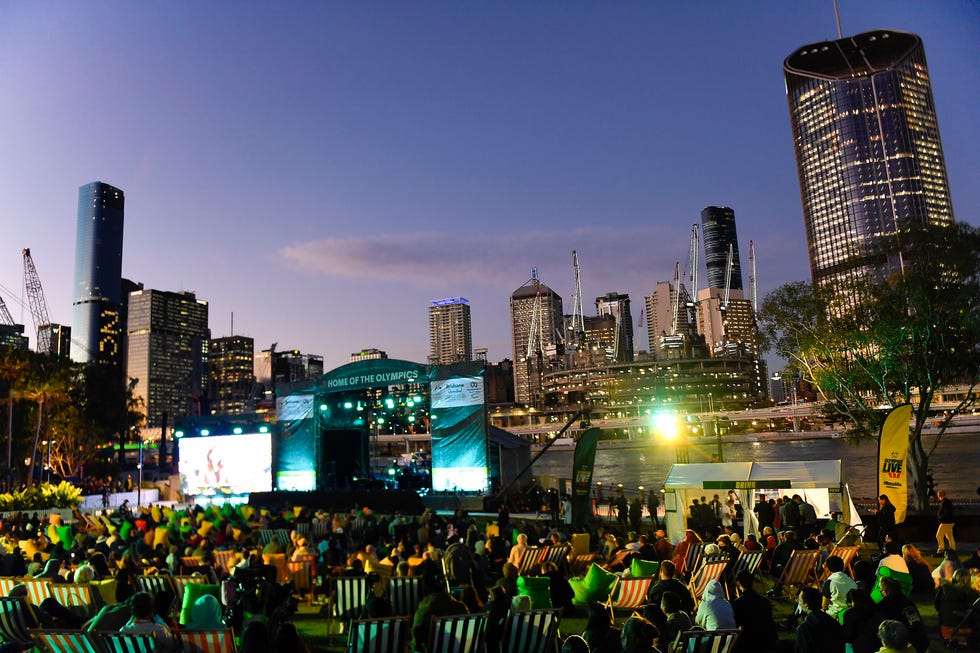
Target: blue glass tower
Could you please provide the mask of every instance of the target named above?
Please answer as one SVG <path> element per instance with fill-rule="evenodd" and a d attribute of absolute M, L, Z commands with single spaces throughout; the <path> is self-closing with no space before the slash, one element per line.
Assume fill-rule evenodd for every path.
<path fill-rule="evenodd" d="M 701 217 L 705 259 L 709 288 L 725 288 L 728 256 L 731 249 L 733 257 L 730 285 L 731 290 L 743 290 L 742 277 L 734 212 L 730 207 L 709 206 L 702 210 Z"/>
<path fill-rule="evenodd" d="M 72 348 L 72 358 L 78 362 L 93 363 L 115 367 L 121 370 L 123 357 L 121 313 L 123 306 L 121 269 L 123 238 L 124 208 L 124 192 L 103 182 L 94 182 L 79 188 L 72 333 L 75 344 Z"/>

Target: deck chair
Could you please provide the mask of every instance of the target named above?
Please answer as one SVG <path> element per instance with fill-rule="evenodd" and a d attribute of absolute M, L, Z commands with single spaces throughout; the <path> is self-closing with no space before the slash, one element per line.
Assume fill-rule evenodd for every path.
<path fill-rule="evenodd" d="M 571 576 L 580 576 L 585 574 L 596 558 L 596 553 L 586 553 L 582 554 L 575 554 L 572 558 L 570 566 L 570 572 Z"/>
<path fill-rule="evenodd" d="M 232 629 L 214 629 L 212 630 L 183 630 L 175 632 L 183 653 L 236 653 L 235 638 Z"/>
<path fill-rule="evenodd" d="M 546 609 L 521 612 L 511 614 L 506 621 L 503 642 L 503 653 L 548 653 L 555 650 L 555 642 L 558 631 L 558 611 Z"/>
<path fill-rule="evenodd" d="M 487 618 L 486 614 L 473 614 L 471 615 L 451 616 L 433 619 L 430 636 L 430 643 L 427 653 L 477 653 L 483 651 L 483 643 Z"/>
<path fill-rule="evenodd" d="M 546 547 L 542 560 L 542 564 L 545 562 L 553 562 L 561 570 L 566 569 L 568 564 L 568 559 L 570 551 L 570 547 L 565 545 L 554 545 Z"/>
<path fill-rule="evenodd" d="M 815 581 L 816 577 L 816 565 L 821 555 L 821 550 L 797 550 L 793 551 L 780 576 L 776 581 L 772 589 L 774 595 L 778 594 L 785 585 L 803 587 Z"/>
<path fill-rule="evenodd" d="M 273 542 L 278 542 L 283 549 L 283 550 L 287 549 L 291 542 L 290 535 L 290 531 L 287 529 L 263 529 L 258 531 L 263 545 L 267 545 Z"/>
<path fill-rule="evenodd" d="M 348 637 L 347 650 L 351 653 L 401 653 L 406 645 L 410 628 L 409 620 L 405 617 L 362 620 L 352 620 Z"/>
<path fill-rule="evenodd" d="M 700 602 L 709 581 L 713 580 L 717 580 L 724 585 L 723 575 L 727 565 L 727 561 L 718 561 L 704 563 L 691 580 L 690 587 L 691 592 L 695 600 L 695 606 Z"/>
<path fill-rule="evenodd" d="M 196 569 L 204 565 L 202 556 L 181 556 L 181 568 L 185 574 L 190 574 Z"/>
<path fill-rule="evenodd" d="M 287 570 L 293 583 L 293 588 L 296 593 L 307 595 L 310 603 L 312 605 L 313 595 L 313 588 L 314 566 L 312 562 L 306 561 L 291 561 L 286 563 Z"/>
<path fill-rule="evenodd" d="M 604 605 L 612 614 L 616 609 L 627 610 L 636 609 L 646 603 L 648 592 L 655 579 L 654 577 L 632 577 L 628 578 L 619 578 L 615 583 Z"/>
<path fill-rule="evenodd" d="M 50 589 L 51 597 L 68 610 L 86 621 L 96 614 L 102 606 L 101 597 L 96 590 L 87 585 L 67 584 L 51 584 Z"/>
<path fill-rule="evenodd" d="M 197 575 L 179 575 L 171 577 L 173 588 L 176 595 L 177 603 L 178 605 L 182 604 L 185 589 L 187 585 L 195 583 L 204 584 L 208 582 L 208 577 Z"/>
<path fill-rule="evenodd" d="M 169 591 L 176 596 L 176 591 L 171 577 L 167 575 L 151 575 L 147 576 L 140 576 L 136 578 L 137 585 L 140 590 L 154 596 L 162 591 Z"/>
<path fill-rule="evenodd" d="M 277 570 L 277 577 L 276 581 L 279 583 L 288 583 L 290 579 L 290 575 L 285 554 L 262 554 L 263 562 L 268 565 L 274 566 Z"/>
<path fill-rule="evenodd" d="M 733 568 L 731 580 L 734 584 L 734 580 L 742 571 L 746 571 L 754 577 L 759 570 L 765 554 L 764 550 L 754 551 L 748 551 L 742 550 Z"/>
<path fill-rule="evenodd" d="M 12 590 L 14 586 L 21 582 L 20 578 L 12 577 L 0 577 L 0 596 L 8 597 L 11 590 Z"/>
<path fill-rule="evenodd" d="M 27 589 L 27 599 L 30 604 L 36 607 L 40 605 L 42 601 L 50 596 L 49 590 L 51 583 L 49 579 L 40 579 L 28 578 L 21 581 Z"/>
<path fill-rule="evenodd" d="M 877 570 L 874 587 L 871 593 L 871 598 L 875 603 L 879 603 L 883 598 L 880 587 L 881 579 L 887 577 L 895 581 L 899 584 L 902 594 L 907 598 L 911 595 L 913 584 L 913 580 L 911 575 L 903 572 L 893 570 L 892 568 L 882 566 Z"/>
<path fill-rule="evenodd" d="M 834 555 L 840 557 L 844 563 L 844 570 L 853 577 L 852 563 L 859 554 L 861 547 L 860 545 L 846 546 L 838 546 L 840 545 L 834 547 L 830 555 Z"/>
<path fill-rule="evenodd" d="M 707 544 L 704 542 L 692 542 L 683 560 L 683 568 L 677 570 L 678 575 L 690 578 L 697 569 L 697 564 L 700 559 Z"/>
<path fill-rule="evenodd" d="M 328 633 L 329 631 L 329 622 L 334 622 L 340 624 L 342 630 L 352 618 L 356 616 L 367 601 L 369 590 L 368 582 L 366 576 L 358 577 L 337 577 L 331 579 L 332 591 L 331 603 L 328 621 Z"/>
<path fill-rule="evenodd" d="M 404 616 L 415 615 L 420 599 L 421 577 L 391 577 L 388 582 L 388 593 L 393 615 Z"/>
<path fill-rule="evenodd" d="M 685 631 L 679 634 L 674 646 L 681 645 L 675 650 L 681 650 L 687 653 L 731 653 L 738 638 L 739 630 L 726 630 L 702 631 Z"/>
<path fill-rule="evenodd" d="M 539 567 L 541 559 L 544 554 L 544 548 L 537 546 L 528 546 L 525 550 L 518 566 L 518 575 L 522 576 L 537 575 L 540 571 Z"/>
<path fill-rule="evenodd" d="M 30 603 L 20 597 L 1 597 L 0 602 L 0 636 L 4 642 L 8 642 L 29 645 L 33 643 L 30 630 L 38 627 L 39 623 Z"/>
<path fill-rule="evenodd" d="M 123 633 L 113 632 L 104 632 L 100 633 L 105 649 L 109 653 L 152 653 L 155 649 L 155 641 L 153 636 L 148 634 Z"/>
<path fill-rule="evenodd" d="M 222 570 L 226 573 L 230 573 L 236 559 L 236 552 L 233 550 L 216 550 L 213 552 L 215 563 L 217 568 Z"/>
<path fill-rule="evenodd" d="M 47 653 L 102 653 L 96 641 L 86 631 L 70 630 L 40 630 L 35 632 L 35 639 L 39 648 Z"/>

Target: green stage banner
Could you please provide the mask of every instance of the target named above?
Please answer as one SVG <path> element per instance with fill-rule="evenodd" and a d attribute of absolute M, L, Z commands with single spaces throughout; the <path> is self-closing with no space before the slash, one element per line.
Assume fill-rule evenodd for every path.
<path fill-rule="evenodd" d="M 590 428 L 580 435 L 575 449 L 573 461 L 572 508 L 572 528 L 581 529 L 592 515 L 591 498 L 592 477 L 600 428 Z"/>
<path fill-rule="evenodd" d="M 430 385 L 431 408 L 432 472 L 432 487 L 434 491 L 486 492 L 489 480 L 488 457 L 488 432 L 485 402 L 484 367 L 482 363 L 463 363 L 433 367 Z"/>
<path fill-rule="evenodd" d="M 274 454 L 276 483 L 274 489 L 303 491 L 316 489 L 316 480 L 315 443 L 317 436 L 313 417 L 315 400 L 313 394 L 293 394 L 278 399 L 277 408 L 279 436 Z"/>

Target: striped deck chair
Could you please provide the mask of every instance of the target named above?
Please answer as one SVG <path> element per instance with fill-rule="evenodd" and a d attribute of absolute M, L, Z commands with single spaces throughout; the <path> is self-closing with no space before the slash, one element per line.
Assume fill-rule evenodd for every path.
<path fill-rule="evenodd" d="M 410 626 L 408 619 L 403 617 L 362 620 L 353 620 L 348 637 L 347 647 L 348 653 L 401 653 L 405 648 L 408 637 Z"/>
<path fill-rule="evenodd" d="M 754 577 L 759 569 L 765 554 L 764 550 L 754 551 L 748 551 L 742 550 L 734 565 L 731 579 L 733 583 L 740 572 L 746 571 Z M 738 587 L 735 583 L 735 591 L 738 592 Z"/>
<path fill-rule="evenodd" d="M 692 653 L 731 653 L 738 638 L 739 630 L 728 630 L 702 631 L 685 631 L 679 634 L 676 642 L 682 647 L 677 649 Z"/>
<path fill-rule="evenodd" d="M 698 569 L 697 564 L 701 557 L 704 549 L 707 543 L 703 542 L 695 542 L 690 545 L 683 561 L 683 568 L 677 570 L 677 575 L 682 575 L 689 578 Z"/>
<path fill-rule="evenodd" d="M 366 577 L 336 577 L 329 580 L 332 586 L 331 608 L 328 622 L 335 622 L 345 626 L 352 616 L 360 610 L 367 601 L 369 588 Z"/>
<path fill-rule="evenodd" d="M 267 545 L 274 541 L 279 543 L 284 550 L 291 544 L 290 529 L 263 529 L 259 531 L 262 544 Z"/>
<path fill-rule="evenodd" d="M 87 585 L 67 584 L 51 584 L 50 589 L 51 596 L 66 609 L 85 620 L 94 616 L 102 606 L 101 597 L 96 590 Z"/>
<path fill-rule="evenodd" d="M 710 580 L 717 580 L 724 585 L 723 576 L 727 565 L 727 561 L 717 561 L 704 563 L 691 580 L 690 587 L 691 592 L 695 600 L 695 606 L 699 603 Z"/>
<path fill-rule="evenodd" d="M 181 630 L 175 632 L 183 653 L 236 653 L 235 638 L 232 629 L 214 629 L 212 630 Z"/>
<path fill-rule="evenodd" d="M 293 587 L 295 592 L 303 595 L 307 595 L 312 605 L 313 592 L 314 565 L 312 561 L 290 561 L 286 563 L 287 569 L 293 583 Z"/>
<path fill-rule="evenodd" d="M 38 627 L 38 621 L 31 605 L 22 598 L 1 597 L 0 602 L 0 636 L 4 642 L 9 642 L 28 645 L 33 643 L 30 630 Z"/>
<path fill-rule="evenodd" d="M 646 603 L 647 595 L 650 588 L 655 579 L 653 576 L 641 577 L 619 578 L 615 583 L 605 604 L 608 610 L 612 613 L 617 609 L 626 610 L 632 610 L 638 608 Z"/>
<path fill-rule="evenodd" d="M 176 591 L 171 577 L 167 575 L 151 575 L 147 576 L 140 576 L 136 578 L 137 585 L 140 590 L 154 596 L 162 591 L 169 591 L 176 596 Z"/>
<path fill-rule="evenodd" d="M 317 542 L 327 537 L 331 532 L 331 525 L 329 521 L 320 520 L 322 521 L 311 522 L 310 532 L 314 541 Z"/>
<path fill-rule="evenodd" d="M 433 619 L 430 638 L 429 653 L 477 653 L 483 651 L 483 643 L 487 619 L 486 614 L 474 614 L 470 615 L 451 616 Z"/>
<path fill-rule="evenodd" d="M 8 596 L 13 587 L 22 581 L 19 578 L 11 577 L 0 577 L 0 596 Z"/>
<path fill-rule="evenodd" d="M 279 583 L 288 583 L 290 579 L 290 573 L 287 564 L 286 554 L 262 554 L 263 562 L 267 565 L 274 566 L 277 570 L 277 577 L 276 581 Z"/>
<path fill-rule="evenodd" d="M 172 583 L 176 596 L 178 605 L 182 604 L 185 589 L 187 585 L 195 583 L 204 584 L 208 583 L 208 578 L 200 575 L 179 575 L 177 576 L 172 576 Z"/>
<path fill-rule="evenodd" d="M 852 546 L 835 546 L 830 555 L 840 557 L 844 563 L 844 570 L 853 577 L 852 563 L 859 554 L 861 547 L 860 545 L 854 545 Z M 824 580 L 830 573 L 824 570 L 825 575 L 820 580 Z"/>
<path fill-rule="evenodd" d="M 548 653 L 555 650 L 555 643 L 558 630 L 558 611 L 545 609 L 527 611 L 511 614 L 506 621 L 503 642 L 503 653 Z"/>
<path fill-rule="evenodd" d="M 184 573 L 187 574 L 191 573 L 196 569 L 204 565 L 202 556 L 181 556 L 181 567 Z"/>
<path fill-rule="evenodd" d="M 415 615 L 420 599 L 421 577 L 391 577 L 388 582 L 388 592 L 393 614 L 400 616 Z"/>
<path fill-rule="evenodd" d="M 155 641 L 153 636 L 148 634 L 143 634 L 108 632 L 103 632 L 98 634 L 100 635 L 105 648 L 108 653 L 152 653 L 155 649 Z"/>
<path fill-rule="evenodd" d="M 102 653 L 96 641 L 85 631 L 73 630 L 40 630 L 35 632 L 36 643 L 41 650 L 50 653 Z"/>
<path fill-rule="evenodd" d="M 216 565 L 217 568 L 222 570 L 226 573 L 230 573 L 236 559 L 236 551 L 232 550 L 217 550 L 213 552 Z"/>
<path fill-rule="evenodd" d="M 540 570 L 539 566 L 544 552 L 544 548 L 539 546 L 528 546 L 525 550 L 518 566 L 519 575 L 524 576 L 537 575 Z"/>
<path fill-rule="evenodd" d="M 788 585 L 802 587 L 816 581 L 816 565 L 822 551 L 816 550 L 794 550 L 779 577 L 772 588 L 772 593 L 777 596 L 783 587 Z"/>
<path fill-rule="evenodd" d="M 546 547 L 542 561 L 542 563 L 547 562 L 553 562 L 561 570 L 566 569 L 568 564 L 568 558 L 571 550 L 569 546 L 563 545 L 554 545 Z"/>
<path fill-rule="evenodd" d="M 27 590 L 27 599 L 30 604 L 34 606 L 39 606 L 43 600 L 50 596 L 49 590 L 51 583 L 49 579 L 40 579 L 28 578 L 21 581 L 25 586 Z"/>
<path fill-rule="evenodd" d="M 573 556 L 570 566 L 570 572 L 572 576 L 580 576 L 585 574 L 596 558 L 596 553 L 586 553 L 584 554 L 577 554 Z"/>

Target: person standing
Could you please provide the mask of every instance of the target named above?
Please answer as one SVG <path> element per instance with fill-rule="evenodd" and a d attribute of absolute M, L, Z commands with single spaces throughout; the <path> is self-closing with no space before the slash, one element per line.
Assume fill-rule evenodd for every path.
<path fill-rule="evenodd" d="M 956 551 L 956 544 L 953 532 L 955 521 L 954 505 L 946 496 L 945 490 L 937 490 L 937 497 L 939 501 L 938 519 L 939 525 L 936 535 L 937 545 L 937 555 L 941 555 L 947 550 Z"/>
<path fill-rule="evenodd" d="M 896 509 L 886 494 L 879 495 L 879 507 L 877 511 L 878 542 L 879 548 L 883 551 L 886 538 L 895 528 L 896 524 L 895 519 L 896 513 Z"/>

